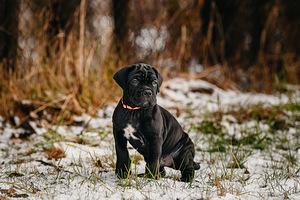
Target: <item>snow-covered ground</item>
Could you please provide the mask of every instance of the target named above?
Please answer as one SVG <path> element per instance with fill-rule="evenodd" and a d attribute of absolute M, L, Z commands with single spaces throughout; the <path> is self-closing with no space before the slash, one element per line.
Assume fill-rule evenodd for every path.
<path fill-rule="evenodd" d="M 93 118 L 87 115 L 77 116 L 73 119 L 81 126 L 41 126 L 42 121 L 30 122 L 36 133 L 25 140 L 11 139 L 23 131 L 22 129 L 15 129 L 0 116 L 0 199 L 13 197 L 22 199 L 26 197 L 30 199 L 130 199 L 286 199 L 300 199 L 300 115 L 299 111 L 300 99 L 299 89 L 294 89 L 293 93 L 277 95 L 242 93 L 230 90 L 226 91 L 202 80 L 188 80 L 181 78 L 177 78 L 165 82 L 158 100 L 158 104 L 164 107 L 177 117 L 178 121 L 189 134 L 196 146 L 196 153 L 195 160 L 200 163 L 201 169 L 195 172 L 195 180 L 191 183 L 184 183 L 177 181 L 181 172 L 168 168 L 166 176 L 159 181 L 135 176 L 144 171 L 145 164 L 140 155 L 133 149 L 129 147 L 133 162 L 132 167 L 133 175 L 124 180 L 117 179 L 114 173 L 115 155 L 111 118 L 116 102 L 98 111 L 97 117 Z M 251 105 L 261 105 L 267 114 L 271 108 L 288 107 L 272 113 L 268 119 L 255 118 L 253 113 L 253 118 L 240 120 L 237 116 L 251 115 L 247 112 L 252 109 Z M 273 121 L 274 115 L 283 111 L 284 128 L 273 128 L 282 121 Z M 61 157 L 49 156 L 49 149 L 62 149 Z M 296 107 L 290 110 L 287 104 Z"/>

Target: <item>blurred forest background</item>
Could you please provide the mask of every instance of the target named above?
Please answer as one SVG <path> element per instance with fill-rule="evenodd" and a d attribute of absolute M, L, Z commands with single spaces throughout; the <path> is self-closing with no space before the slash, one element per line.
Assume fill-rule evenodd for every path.
<path fill-rule="evenodd" d="M 87 112 L 91 114 L 115 98 L 116 93 L 120 96 L 119 89 L 112 79 L 113 74 L 121 67 L 139 62 L 145 62 L 158 68 L 165 78 L 187 75 L 208 80 L 225 89 L 230 88 L 244 91 L 275 92 L 281 83 L 299 84 L 300 70 L 300 1 L 290 0 L 71 0 L 0 0 L 0 83 L 1 103 L 0 115 L 7 117 L 11 115 L 21 115 L 25 118 L 32 117 L 47 108 L 54 110 L 65 119 L 73 113 Z M 22 100 L 27 100 L 27 104 Z"/>

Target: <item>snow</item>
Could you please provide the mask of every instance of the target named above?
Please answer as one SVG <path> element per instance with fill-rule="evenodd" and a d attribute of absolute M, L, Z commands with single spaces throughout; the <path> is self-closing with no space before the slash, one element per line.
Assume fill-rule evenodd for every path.
<path fill-rule="evenodd" d="M 228 109 L 234 106 L 245 106 L 253 104 L 283 105 L 292 100 L 300 103 L 299 90 L 295 91 L 291 98 L 285 95 L 271 95 L 251 93 L 245 93 L 229 90 L 223 90 L 212 84 L 201 80 L 189 80 L 182 78 L 176 78 L 164 83 L 164 87 L 158 97 L 158 104 L 169 110 L 177 119 L 193 140 L 197 149 L 195 159 L 201 165 L 201 169 L 195 172 L 195 179 L 193 183 L 184 183 L 176 181 L 176 177 L 180 177 L 180 172 L 166 167 L 167 176 L 158 180 L 154 180 L 135 176 L 135 173 L 127 179 L 120 180 L 115 176 L 114 167 L 116 157 L 115 152 L 111 118 L 116 102 L 98 111 L 96 117 L 92 117 L 86 114 L 79 116 L 74 116 L 74 121 L 84 123 L 80 126 L 51 126 L 51 130 L 64 139 L 45 140 L 45 136 L 50 135 L 49 129 L 37 126 L 37 122 L 29 122 L 36 132 L 27 140 L 13 143 L 11 139 L 12 135 L 17 136 L 23 130 L 13 128 L 0 115 L 0 196 L 8 197 L 6 193 L 1 192 L 15 186 L 15 190 L 20 194 L 26 193 L 29 199 L 134 199 L 239 199 L 283 199 L 287 196 L 291 199 L 300 199 L 300 186 L 299 171 L 300 147 L 291 153 L 296 159 L 298 171 L 282 161 L 282 157 L 286 152 L 275 147 L 267 150 L 271 154 L 255 149 L 248 149 L 242 145 L 240 150 L 233 146 L 229 146 L 233 155 L 246 157 L 243 162 L 244 168 L 234 167 L 228 163 L 236 163 L 230 154 L 221 152 L 210 153 L 205 150 L 212 148 L 208 140 L 217 138 L 198 133 L 191 127 L 204 121 L 206 113 Z M 229 114 L 224 116 L 220 124 L 226 129 L 229 137 L 242 138 L 246 129 L 256 129 L 263 133 L 270 131 L 270 125 L 252 120 L 239 124 L 234 116 Z M 42 151 L 48 145 L 64 150 L 65 158 L 48 160 Z M 145 166 L 144 161 L 139 159 L 139 154 L 133 149 L 129 147 L 129 153 L 136 158 L 137 162 L 132 164 L 132 172 L 143 173 Z M 282 132 L 282 137 L 292 140 L 296 134 L 300 144 L 299 127 L 290 127 L 288 131 Z M 191 88 L 209 90 L 213 93 L 191 92 Z M 14 172 L 18 172 L 23 176 L 15 177 L 9 175 Z M 102 166 L 95 164 L 100 160 Z M 53 166 L 46 165 L 41 162 L 49 163 Z M 31 192 L 35 188 L 39 191 Z M 78 143 L 79 138 L 83 143 Z M 287 174 L 282 176 L 281 172 Z M 58 171 L 54 166 L 59 167 Z M 33 149 L 33 153 L 28 153 Z"/>

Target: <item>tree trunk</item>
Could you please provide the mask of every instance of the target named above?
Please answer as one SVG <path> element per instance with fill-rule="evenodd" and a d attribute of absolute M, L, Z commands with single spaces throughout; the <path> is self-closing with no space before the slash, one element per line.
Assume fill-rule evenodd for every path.
<path fill-rule="evenodd" d="M 19 21 L 20 1 L 18 0 L 0 0 L 0 63 L 2 63 L 5 68 L 5 71 L 14 71 L 17 57 L 18 41 L 18 29 Z"/>
<path fill-rule="evenodd" d="M 116 46 L 115 47 L 117 52 L 119 56 L 123 57 L 126 55 L 122 55 L 126 52 L 126 48 L 128 41 L 128 25 L 127 27 L 128 12 L 129 0 L 112 0 L 113 14 L 114 21 L 115 25 L 114 27 L 115 43 Z"/>

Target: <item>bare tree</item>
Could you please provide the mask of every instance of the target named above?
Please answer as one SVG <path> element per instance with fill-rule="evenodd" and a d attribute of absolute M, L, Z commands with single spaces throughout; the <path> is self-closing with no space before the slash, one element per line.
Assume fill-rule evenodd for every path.
<path fill-rule="evenodd" d="M 0 61 L 4 66 L 6 71 L 10 71 L 8 70 L 14 71 L 17 57 L 18 43 L 18 30 L 19 20 L 20 4 L 20 0 L 0 0 Z"/>
<path fill-rule="evenodd" d="M 80 6 L 81 0 L 75 0 L 71 1 L 65 0 L 32 0 L 28 2 L 35 16 L 35 20 L 39 21 L 38 25 L 34 28 L 44 32 L 46 37 L 43 38 L 47 40 L 47 49 L 48 53 L 54 49 L 54 53 L 60 49 L 58 43 L 62 38 L 65 43 L 72 29 L 76 24 L 78 22 L 78 18 L 76 18 L 76 12 Z"/>
<path fill-rule="evenodd" d="M 115 27 L 114 25 L 115 47 L 117 52 L 119 56 L 122 56 L 122 54 L 124 51 L 126 52 L 125 48 L 127 48 L 128 40 L 128 25 L 127 27 L 128 21 L 127 22 L 128 14 L 128 8 L 129 0 L 112 0 L 112 8 L 114 21 Z M 125 56 L 124 53 L 123 56 Z"/>

